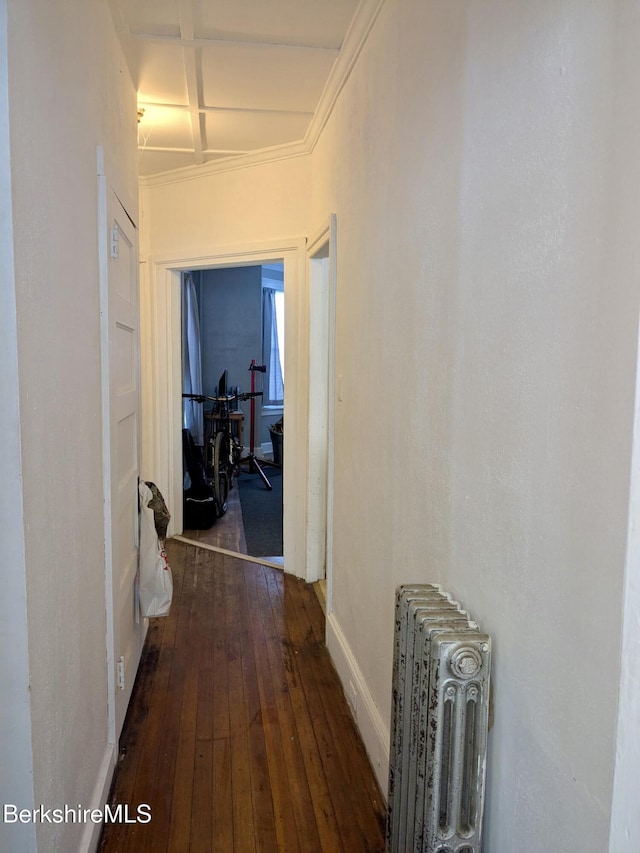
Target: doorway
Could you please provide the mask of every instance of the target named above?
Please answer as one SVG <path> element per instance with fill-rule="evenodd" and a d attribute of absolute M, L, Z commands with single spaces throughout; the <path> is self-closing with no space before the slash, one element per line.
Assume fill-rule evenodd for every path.
<path fill-rule="evenodd" d="M 155 257 L 149 264 L 147 284 L 143 291 L 145 317 L 148 324 L 143 343 L 145 348 L 143 362 L 148 370 L 144 396 L 145 430 L 146 438 L 143 455 L 143 468 L 168 498 L 172 518 L 168 535 L 181 535 L 183 530 L 182 493 L 183 483 L 182 458 L 181 277 L 187 271 L 282 263 L 285 300 L 285 368 L 287 387 L 287 439 L 283 448 L 283 551 L 285 571 L 306 579 L 306 530 L 308 367 L 306 323 L 307 307 L 306 289 L 301 286 L 305 273 L 305 241 L 301 237 L 238 249 L 209 250 L 182 256 Z"/>
<path fill-rule="evenodd" d="M 327 614 L 332 608 L 333 485 L 334 457 L 335 353 L 336 304 L 336 216 L 332 215 L 327 224 L 309 243 L 307 251 L 308 272 L 309 346 L 308 483 L 308 500 L 306 526 L 307 556 L 307 580 L 319 581 L 323 589 Z"/>
<path fill-rule="evenodd" d="M 283 533 L 282 449 L 284 442 L 285 313 L 284 306 L 284 269 L 282 261 L 268 264 L 211 268 L 192 271 L 182 274 L 182 366 L 183 434 L 191 449 L 185 456 L 184 537 L 226 551 L 261 558 L 262 562 L 281 567 L 283 560 Z M 193 486 L 193 478 L 205 485 Z"/>

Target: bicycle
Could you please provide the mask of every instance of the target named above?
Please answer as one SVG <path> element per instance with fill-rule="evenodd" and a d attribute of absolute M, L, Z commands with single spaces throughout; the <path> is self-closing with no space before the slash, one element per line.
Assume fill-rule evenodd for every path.
<path fill-rule="evenodd" d="M 182 394 L 183 398 L 188 398 L 200 403 L 213 403 L 213 407 L 204 414 L 205 419 L 212 425 L 211 429 L 205 429 L 205 468 L 207 479 L 213 491 L 218 517 L 222 517 L 228 509 L 228 495 L 233 483 L 233 475 L 239 473 L 244 448 L 234 430 L 232 414 L 236 411 L 231 409 L 232 403 L 246 400 L 262 395 L 262 391 L 254 392 L 227 394 L 215 397 L 195 394 Z"/>

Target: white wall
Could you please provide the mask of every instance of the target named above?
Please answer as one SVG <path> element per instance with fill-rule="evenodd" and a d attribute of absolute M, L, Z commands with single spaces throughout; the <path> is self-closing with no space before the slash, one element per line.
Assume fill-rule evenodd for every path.
<path fill-rule="evenodd" d="M 559 830 L 567 852 L 607 850 L 614 761 L 635 378 L 638 307 L 639 137 L 637 101 L 639 21 L 632 1 L 543 0 L 539 2 L 387 0 L 311 157 L 145 189 L 143 198 L 148 258 L 159 253 L 184 255 L 201 246 L 238 244 L 316 229 L 335 211 L 338 223 L 337 366 L 342 402 L 336 402 L 333 588 L 328 640 L 340 674 L 355 685 L 358 721 L 382 785 L 386 787 L 394 588 L 406 581 L 441 581 L 495 638 L 495 724 L 490 737 L 485 847 L 493 853 L 556 850 Z"/>
<path fill-rule="evenodd" d="M 287 324 L 287 385 L 286 402 L 288 447 L 291 454 L 304 445 L 303 423 L 307 407 L 306 359 L 298 342 L 306 333 L 306 293 L 304 279 L 304 244 L 301 239 L 308 230 L 307 215 L 310 181 L 308 156 L 289 159 L 242 169 L 234 169 L 187 181 L 157 180 L 146 182 L 141 194 L 142 226 L 142 282 L 141 299 L 142 325 L 143 407 L 142 475 L 153 480 L 169 498 L 173 518 L 170 532 L 179 531 L 180 498 L 175 494 L 183 479 L 170 472 L 181 465 L 181 451 L 166 433 L 173 411 L 179 403 L 179 377 L 169 375 L 179 355 L 179 349 L 169 352 L 176 328 L 175 321 L 179 306 L 174 296 L 177 278 L 170 270 L 222 267 L 242 262 L 255 264 L 270 263 L 283 257 L 282 250 L 287 249 L 284 271 Z M 284 517 L 285 561 L 294 573 L 303 562 L 305 466 L 291 466 L 284 472 L 284 494 L 296 495 Z M 174 423 L 174 434 L 180 435 Z"/>
<path fill-rule="evenodd" d="M 495 723 L 490 742 L 486 846 L 493 853 L 509 853 L 526 842 L 527 853 L 555 849 L 560 826 L 565 850 L 607 850 L 613 771 L 635 378 L 638 301 L 638 141 L 637 97 L 639 24 L 632 0 L 446 3 L 420 0 L 388 0 L 312 156 L 144 189 L 144 259 L 271 241 L 316 230 L 334 210 L 338 218 L 337 364 L 343 400 L 336 404 L 332 646 L 340 669 L 356 682 L 359 723 L 383 781 L 389 721 L 393 588 L 407 580 L 441 580 L 495 638 Z M 10 415 L 0 425 L 4 452 L 22 450 L 22 461 L 0 485 L 2 506 L 24 506 L 24 533 L 9 539 L 19 576 L 9 592 L 19 609 L 9 626 L 29 660 L 33 799 L 46 804 L 90 803 L 107 748 L 95 145 L 105 143 L 115 181 L 131 195 L 135 173 L 135 100 L 103 2 L 29 0 L 11 4 L 7 28 L 12 197 L 9 211 L 13 220 L 15 303 L 5 295 L 8 358 L 17 359 L 19 386 L 3 387 L 3 402 L 19 396 L 20 423 Z M 39 849 L 76 849 L 82 826 L 39 827 Z M 16 669 L 7 713 L 29 708 L 25 667 Z M 22 796 L 31 796 L 28 758 L 15 756 Z M 0 179 L 8 179 L 6 142 L 0 142 Z M 300 293 L 300 334 L 304 340 L 305 300 Z M 147 278 L 145 311 L 152 310 Z M 381 399 L 393 410 L 381 418 Z"/>
<path fill-rule="evenodd" d="M 14 660 L 14 676 L 30 684 L 30 722 L 34 802 L 45 806 L 96 805 L 108 767 L 105 625 L 104 539 L 102 485 L 100 355 L 96 145 L 105 145 L 112 180 L 125 198 L 136 196 L 135 94 L 118 47 L 106 2 L 28 0 L 10 4 L 8 19 L 8 76 L 10 151 L 0 150 L 11 169 L 13 234 L 16 349 L 18 370 L 22 489 L 13 478 L 2 478 L 0 495 L 24 511 L 24 527 L 14 530 L 25 559 L 11 567 L 26 589 L 29 667 Z M 78 850 L 85 828 L 77 823 L 37 827 L 38 850 Z M 26 850 L 11 826 L 1 826 L 2 850 Z M 17 785 L 13 797 L 23 796 Z"/>
<path fill-rule="evenodd" d="M 638 316 L 638 173 L 637 60 L 638 22 L 632 2 L 435 2 L 388 0 L 313 156 L 312 221 L 336 210 L 338 221 L 337 373 L 342 376 L 343 401 L 336 404 L 334 588 L 329 640 L 341 672 L 362 688 L 358 714 L 374 761 L 385 764 L 381 736 L 389 726 L 393 589 L 401 581 L 442 581 L 495 639 L 495 726 L 491 734 L 485 847 L 493 853 L 557 849 L 559 828 L 567 852 L 607 850 L 614 750 Z"/>
<path fill-rule="evenodd" d="M 14 279 L 9 122 L 6 2 L 0 2 L 0 251 L 3 261 L 0 271 L 0 361 L 2 368 L 0 383 L 0 469 L 3 473 L 0 488 L 0 534 L 3 544 L 4 558 L 0 566 L 0 585 L 3 591 L 0 597 L 0 683 L 2 687 L 2 701 L 0 705 L 0 766 L 4 769 L 0 776 L 0 802 L 4 804 L 17 801 L 27 807 L 33 807 L 34 797 L 33 787 L 28 660 L 28 638 L 23 527 L 24 523 L 21 496 L 21 457 L 20 446 L 19 393 L 17 371 L 17 327 Z M 35 827 L 25 825 L 11 832 L 12 841 L 24 851 L 35 850 Z M 0 842 L 5 846 L 6 831 L 0 825 Z"/>
<path fill-rule="evenodd" d="M 158 182 L 143 185 L 141 193 L 141 307 L 143 420 L 142 467 L 148 478 L 158 477 L 152 457 L 155 425 L 150 414 L 154 409 L 153 397 L 154 371 L 162 369 L 154 362 L 154 324 L 159 322 L 154 304 L 157 283 L 154 278 L 153 262 L 157 257 L 194 258 L 222 250 L 245 247 L 303 235 L 307 232 L 307 211 L 310 181 L 308 158 L 297 158 L 246 169 L 235 169 L 195 180 Z"/>
<path fill-rule="evenodd" d="M 297 157 L 248 168 L 225 171 L 197 179 L 147 183 L 142 189 L 143 223 L 142 237 L 146 254 L 169 256 L 181 253 L 185 255 L 214 247 L 242 246 L 250 243 L 265 242 L 299 235 L 305 232 L 310 179 L 308 157 Z"/>

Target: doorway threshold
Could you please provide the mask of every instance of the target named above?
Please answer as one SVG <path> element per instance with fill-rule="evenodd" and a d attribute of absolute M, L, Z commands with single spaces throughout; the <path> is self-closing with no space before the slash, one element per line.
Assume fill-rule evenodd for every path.
<path fill-rule="evenodd" d="M 271 557 L 257 557 L 229 550 L 219 546 L 212 545 L 186 537 L 180 534 L 177 534 L 170 538 L 175 540 L 207 550 L 219 553 L 249 562 L 267 566 L 284 571 L 284 558 L 279 556 Z"/>

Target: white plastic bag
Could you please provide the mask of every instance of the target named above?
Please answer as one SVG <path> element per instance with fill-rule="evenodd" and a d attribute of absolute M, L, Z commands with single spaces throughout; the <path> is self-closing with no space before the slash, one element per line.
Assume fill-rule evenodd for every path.
<path fill-rule="evenodd" d="M 173 587 L 172 576 L 165 551 L 156 531 L 153 511 L 148 505 L 153 497 L 151 490 L 142 480 L 139 484 L 140 506 L 140 525 L 139 588 L 138 592 L 140 612 L 143 617 L 157 617 L 167 615 L 171 606 Z"/>

